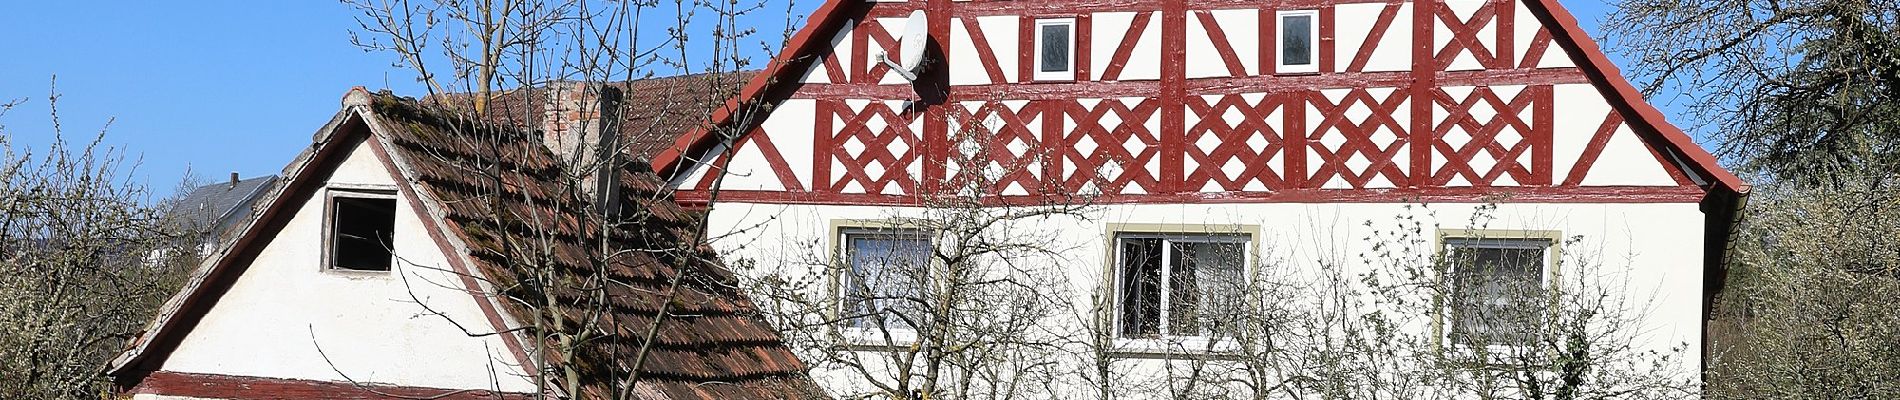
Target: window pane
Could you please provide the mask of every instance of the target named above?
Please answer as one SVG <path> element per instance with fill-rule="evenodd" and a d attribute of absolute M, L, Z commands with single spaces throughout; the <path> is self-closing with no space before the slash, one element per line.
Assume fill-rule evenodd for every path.
<path fill-rule="evenodd" d="M 1120 333 L 1125 337 L 1154 337 L 1160 334 L 1161 277 L 1163 252 L 1161 238 L 1121 239 L 1121 263 L 1120 270 L 1122 292 L 1120 302 Z"/>
<path fill-rule="evenodd" d="M 1069 70 L 1070 60 L 1070 25 L 1062 24 L 1048 24 L 1040 26 L 1041 56 L 1039 72 L 1065 72 Z"/>
<path fill-rule="evenodd" d="M 390 270 L 393 256 L 390 251 L 393 246 L 393 229 L 395 213 L 395 200 L 386 198 L 335 197 L 331 242 L 332 246 L 332 268 L 351 270 L 378 271 Z"/>
<path fill-rule="evenodd" d="M 1452 331 L 1453 339 L 1475 345 L 1490 344 L 1524 344 L 1530 341 L 1543 315 L 1544 308 L 1541 304 L 1544 257 L 1549 241 L 1538 239 L 1489 239 L 1454 245 L 1451 259 L 1453 274 Z"/>
<path fill-rule="evenodd" d="M 1240 242 L 1176 242 L 1172 244 L 1174 266 L 1171 277 L 1169 332 L 1175 335 L 1203 335 L 1219 328 L 1215 321 L 1224 320 L 1238 312 L 1237 308 L 1244 276 L 1244 249 Z"/>
<path fill-rule="evenodd" d="M 1312 37 L 1312 15 L 1288 15 L 1282 17 L 1280 22 L 1281 30 L 1281 63 L 1285 65 L 1312 65 Z"/>
<path fill-rule="evenodd" d="M 880 320 L 889 328 L 912 329 L 904 317 L 921 318 L 915 303 L 904 299 L 921 296 L 931 247 L 929 239 L 920 234 L 848 234 L 846 241 L 849 271 L 844 281 L 846 297 L 843 307 L 846 317 L 853 317 L 848 324 L 857 327 L 875 327 Z"/>

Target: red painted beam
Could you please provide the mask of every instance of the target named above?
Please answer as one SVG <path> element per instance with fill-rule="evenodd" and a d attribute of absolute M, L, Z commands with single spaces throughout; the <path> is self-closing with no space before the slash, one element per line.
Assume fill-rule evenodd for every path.
<path fill-rule="evenodd" d="M 469 400 L 485 399 L 524 400 L 533 398 L 532 394 L 498 392 L 482 389 L 450 389 L 371 384 L 361 385 L 343 382 L 159 371 L 151 373 L 125 393 L 241 400 L 258 399 L 414 399 Z"/>

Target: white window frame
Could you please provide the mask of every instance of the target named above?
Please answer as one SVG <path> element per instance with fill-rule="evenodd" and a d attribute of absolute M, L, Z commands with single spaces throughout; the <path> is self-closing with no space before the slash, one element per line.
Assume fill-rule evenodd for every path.
<path fill-rule="evenodd" d="M 843 318 L 851 288 L 853 269 L 851 262 L 852 249 L 850 240 L 853 236 L 914 237 L 928 241 L 927 245 L 935 247 L 935 235 L 918 229 L 868 224 L 840 226 L 834 229 L 834 254 L 841 268 L 835 276 L 835 289 L 832 294 L 838 299 L 836 310 L 838 318 Z M 875 326 L 854 326 L 850 320 L 840 320 L 841 330 L 849 341 L 858 345 L 874 346 L 907 344 L 916 342 L 916 333 L 913 327 L 892 326 L 887 324 L 881 329 Z M 931 272 L 931 260 L 927 257 L 925 261 L 925 279 L 919 285 L 928 285 L 928 277 Z M 920 286 L 920 290 L 929 288 Z"/>
<path fill-rule="evenodd" d="M 396 251 L 397 239 L 394 231 L 401 220 L 402 201 L 397 197 L 397 187 L 381 185 L 332 184 L 325 188 L 322 198 L 324 210 L 321 237 L 321 259 L 320 270 L 327 273 L 354 275 L 387 275 L 396 269 L 400 259 Z M 392 200 L 395 204 L 391 223 L 390 268 L 386 270 L 372 270 L 341 268 L 336 265 L 336 218 L 338 198 L 382 199 Z"/>
<path fill-rule="evenodd" d="M 1274 57 L 1275 61 L 1275 72 L 1281 74 L 1309 74 L 1318 72 L 1320 60 L 1319 53 L 1320 43 L 1318 10 L 1283 10 L 1276 12 Z M 1304 16 L 1309 18 L 1308 31 L 1309 38 L 1308 47 L 1308 56 L 1309 64 L 1301 65 L 1291 65 L 1286 62 L 1284 49 L 1286 41 L 1284 25 L 1287 17 Z"/>
<path fill-rule="evenodd" d="M 1449 260 L 1458 248 L 1540 248 L 1545 251 L 1539 266 L 1539 287 L 1542 292 L 1552 291 L 1559 272 L 1561 234 L 1555 231 L 1518 231 L 1464 230 L 1458 231 L 1441 232 L 1439 236 L 1440 254 Z M 1452 338 L 1457 322 L 1454 317 L 1455 301 L 1445 301 L 1439 311 L 1441 331 L 1437 338 L 1446 345 L 1440 347 L 1461 351 L 1472 351 Z M 1516 345 L 1504 343 L 1492 343 L 1485 346 L 1486 352 L 1494 356 L 1506 356 L 1516 350 Z M 1522 242 L 1541 241 L 1542 246 L 1527 246 L 1516 244 L 1501 246 L 1485 246 L 1477 244 L 1485 241 L 1508 242 Z M 1458 265 L 1453 264 L 1444 269 L 1449 276 L 1445 277 L 1448 291 L 1456 278 Z"/>
<path fill-rule="evenodd" d="M 1076 52 L 1077 23 L 1075 18 L 1066 17 L 1062 18 L 1039 18 L 1034 21 L 1033 37 L 1031 41 L 1035 54 L 1031 67 L 1033 78 L 1038 81 L 1072 81 L 1077 80 L 1076 66 L 1079 56 Z M 1068 35 L 1066 39 L 1066 50 L 1068 57 L 1066 68 L 1060 71 L 1043 71 L 1042 66 L 1044 57 L 1043 34 L 1044 26 L 1061 25 L 1068 27 Z"/>
<path fill-rule="evenodd" d="M 1232 341 L 1213 343 L 1224 338 L 1198 333 L 1191 335 L 1179 335 L 1169 332 L 1169 318 L 1172 311 L 1171 296 L 1171 283 L 1173 268 L 1172 246 L 1167 244 L 1175 242 L 1206 243 L 1236 243 L 1242 248 L 1241 271 L 1244 279 L 1251 283 L 1254 274 L 1252 259 L 1254 255 L 1253 242 L 1255 235 L 1244 232 L 1209 231 L 1148 232 L 1144 231 L 1117 231 L 1110 238 L 1110 260 L 1112 285 L 1110 327 L 1117 349 L 1138 353 L 1197 352 L 1209 351 L 1211 342 L 1214 351 L 1230 351 L 1236 347 Z M 1122 244 L 1123 239 L 1163 239 L 1161 294 L 1159 308 L 1160 333 L 1156 338 L 1133 337 L 1123 336 L 1123 305 L 1127 268 L 1122 263 L 1124 259 Z"/>

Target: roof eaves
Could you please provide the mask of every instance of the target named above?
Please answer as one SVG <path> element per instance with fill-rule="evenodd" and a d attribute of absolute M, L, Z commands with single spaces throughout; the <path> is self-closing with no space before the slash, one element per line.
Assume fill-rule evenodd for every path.
<path fill-rule="evenodd" d="M 260 236 L 260 223 L 271 220 L 286 209 L 291 199 L 283 195 L 311 179 L 317 162 L 329 158 L 340 145 L 335 139 L 337 132 L 362 110 L 355 107 L 345 107 L 313 135 L 314 142 L 287 165 L 281 176 L 289 177 L 286 185 L 276 185 L 270 191 L 267 207 L 256 218 L 246 221 L 239 231 L 243 232 L 238 239 L 219 246 L 217 251 L 207 256 L 194 270 L 180 291 L 163 304 L 154 320 L 134 338 L 129 348 L 107 364 L 105 374 L 118 377 L 131 371 L 148 357 L 153 343 L 170 338 L 178 327 L 178 317 L 185 311 L 200 304 L 208 293 L 206 283 L 221 276 L 224 271 L 229 268 L 234 251 L 245 248 Z"/>
<path fill-rule="evenodd" d="M 1752 189 L 1749 184 L 1720 165 L 1717 158 L 1699 145 L 1687 134 L 1668 121 L 1661 111 L 1647 101 L 1622 75 L 1619 68 L 1611 62 L 1598 44 L 1581 27 L 1575 18 L 1555 0 L 1526 0 L 1531 12 L 1550 26 L 1558 28 L 1550 30 L 1553 39 L 1571 55 L 1573 61 L 1598 87 L 1614 107 L 1620 105 L 1619 110 L 1634 116 L 1651 130 L 1636 129 L 1639 134 L 1652 132 L 1675 152 L 1687 158 L 1687 164 L 1703 176 L 1710 177 L 1714 186 L 1739 194 L 1746 194 Z"/>
<path fill-rule="evenodd" d="M 731 122 L 732 118 L 746 106 L 761 101 L 773 86 L 793 82 L 787 75 L 800 72 L 796 66 L 813 61 L 809 58 L 800 58 L 811 46 L 821 43 L 829 44 L 828 37 L 820 38 L 818 33 L 831 31 L 830 27 L 840 24 L 853 2 L 840 0 L 828 0 L 812 14 L 804 26 L 788 42 L 779 55 L 771 60 L 765 69 L 753 76 L 749 83 L 735 96 L 731 97 L 720 108 L 716 109 L 710 119 L 696 128 L 688 130 L 677 139 L 672 146 L 661 151 L 653 157 L 652 164 L 654 171 L 665 177 L 679 167 L 678 163 L 689 154 L 706 149 L 713 145 L 714 135 L 707 134 L 711 129 Z"/>

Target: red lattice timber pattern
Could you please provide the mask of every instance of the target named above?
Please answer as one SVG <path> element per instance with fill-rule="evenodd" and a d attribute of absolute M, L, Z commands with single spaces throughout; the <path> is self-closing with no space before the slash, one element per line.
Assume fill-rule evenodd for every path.
<path fill-rule="evenodd" d="M 1645 186 L 1591 186 L 1583 183 L 1613 134 L 1630 129 L 1615 108 L 1598 106 L 1578 135 L 1593 135 L 1559 165 L 1554 154 L 1558 87 L 1592 83 L 1553 42 L 1548 29 L 1513 0 L 1426 1 L 1298 0 L 1263 2 L 1184 1 L 932 1 L 847 3 L 845 28 L 814 33 L 831 42 L 796 56 L 793 66 L 808 72 L 796 82 L 776 82 L 772 101 L 809 102 L 810 123 L 774 124 L 768 117 L 738 144 L 761 152 L 778 188 L 722 190 L 721 200 L 837 204 L 913 204 L 920 194 L 980 190 L 1001 199 L 1033 202 L 1047 195 L 1099 194 L 1098 202 L 1292 201 L 1475 201 L 1506 193 L 1515 201 L 1640 202 L 1697 201 L 1704 193 L 1664 147 L 1644 138 L 1650 161 L 1662 165 L 1670 181 Z M 1275 74 L 1276 10 L 1318 9 L 1318 73 Z M 1032 80 L 1037 18 L 1075 18 L 1075 80 Z M 901 18 L 919 8 L 929 11 L 934 64 L 913 87 L 874 59 L 882 52 L 897 58 Z M 717 173 L 705 173 L 688 183 L 680 198 L 705 200 Z M 781 153 L 787 141 L 810 141 L 811 155 Z M 942 92 L 940 101 L 919 98 L 926 91 Z"/>

